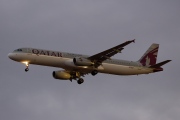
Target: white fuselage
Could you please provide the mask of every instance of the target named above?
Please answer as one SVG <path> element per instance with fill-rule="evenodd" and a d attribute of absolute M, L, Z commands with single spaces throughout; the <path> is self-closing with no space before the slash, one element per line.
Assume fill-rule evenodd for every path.
<path fill-rule="evenodd" d="M 96 68 L 92 66 L 76 66 L 73 61 L 73 58 L 76 57 L 85 57 L 87 58 L 88 56 L 76 54 L 60 52 L 56 52 L 52 51 L 35 49 L 31 48 L 23 48 L 23 51 L 14 51 L 13 53 L 9 53 L 8 56 L 13 60 L 24 63 L 24 62 L 28 62 L 29 64 L 33 64 L 47 66 L 62 68 L 66 70 L 72 71 L 76 71 L 84 73 L 89 73 L 94 70 L 96 70 L 101 73 L 105 73 L 119 75 L 132 75 L 145 74 L 152 73 L 154 69 L 146 67 L 142 66 L 139 62 L 126 61 L 122 60 L 115 60 L 117 59 L 108 60 L 104 61 L 100 66 Z"/>

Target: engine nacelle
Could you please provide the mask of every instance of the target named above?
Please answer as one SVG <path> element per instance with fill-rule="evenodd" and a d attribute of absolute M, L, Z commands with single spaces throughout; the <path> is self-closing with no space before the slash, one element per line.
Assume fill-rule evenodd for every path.
<path fill-rule="evenodd" d="M 68 80 L 72 77 L 71 76 L 70 73 L 69 73 L 65 71 L 53 71 L 53 73 L 52 74 L 55 79 Z"/>
<path fill-rule="evenodd" d="M 73 59 L 74 64 L 77 66 L 90 66 L 94 64 L 89 60 L 85 58 L 77 57 Z"/>

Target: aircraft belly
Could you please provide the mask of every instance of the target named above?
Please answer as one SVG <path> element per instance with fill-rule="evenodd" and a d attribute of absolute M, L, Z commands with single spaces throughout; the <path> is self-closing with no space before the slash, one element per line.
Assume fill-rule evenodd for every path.
<path fill-rule="evenodd" d="M 73 61 L 73 59 L 69 59 L 64 62 L 65 66 L 63 68 L 67 70 L 74 71 L 78 71 L 84 73 L 90 73 L 93 69 L 93 67 L 91 66 L 76 66 Z"/>
<path fill-rule="evenodd" d="M 99 72 L 112 74 L 119 75 L 133 75 L 142 74 L 146 74 L 151 73 L 151 69 L 145 69 L 141 68 L 141 69 L 138 67 L 127 66 L 121 65 L 107 64 L 103 64 L 104 70 L 103 70 Z"/>
<path fill-rule="evenodd" d="M 51 56 L 44 56 L 40 55 L 42 56 L 35 56 L 34 61 L 33 60 L 32 64 L 42 65 L 46 66 L 59 67 L 64 67 L 64 63 L 63 65 L 64 59 L 63 58 Z"/>

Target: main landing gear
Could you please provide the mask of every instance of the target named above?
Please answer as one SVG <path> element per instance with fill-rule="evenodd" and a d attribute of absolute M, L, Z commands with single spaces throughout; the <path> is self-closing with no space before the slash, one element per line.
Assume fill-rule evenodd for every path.
<path fill-rule="evenodd" d="M 83 76 L 80 72 L 74 71 L 73 71 L 70 73 L 71 77 L 70 81 L 72 82 L 73 79 L 77 81 L 78 84 L 82 84 L 84 81 L 84 79 L 80 77 Z"/>
<path fill-rule="evenodd" d="M 77 81 L 78 84 L 81 84 L 85 81 L 81 78 L 79 78 Z M 94 76 L 99 72 L 96 70 L 94 70 L 90 73 Z M 79 73 L 78 76 L 80 77 Z M 76 74 L 77 74 L 77 73 L 76 72 Z"/>
<path fill-rule="evenodd" d="M 81 84 L 85 81 L 81 78 L 80 77 L 78 81 L 77 79 L 77 83 L 80 84 Z"/>
<path fill-rule="evenodd" d="M 98 72 L 99 71 L 95 70 L 90 73 L 94 76 L 98 73 Z"/>

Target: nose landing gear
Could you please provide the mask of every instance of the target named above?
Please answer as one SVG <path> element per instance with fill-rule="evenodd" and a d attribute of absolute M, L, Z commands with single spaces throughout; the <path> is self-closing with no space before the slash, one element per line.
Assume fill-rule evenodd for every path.
<path fill-rule="evenodd" d="M 22 62 L 26 65 L 25 72 L 29 71 L 29 63 L 27 62 Z"/>
<path fill-rule="evenodd" d="M 25 68 L 25 72 L 29 71 L 29 68 Z"/>

